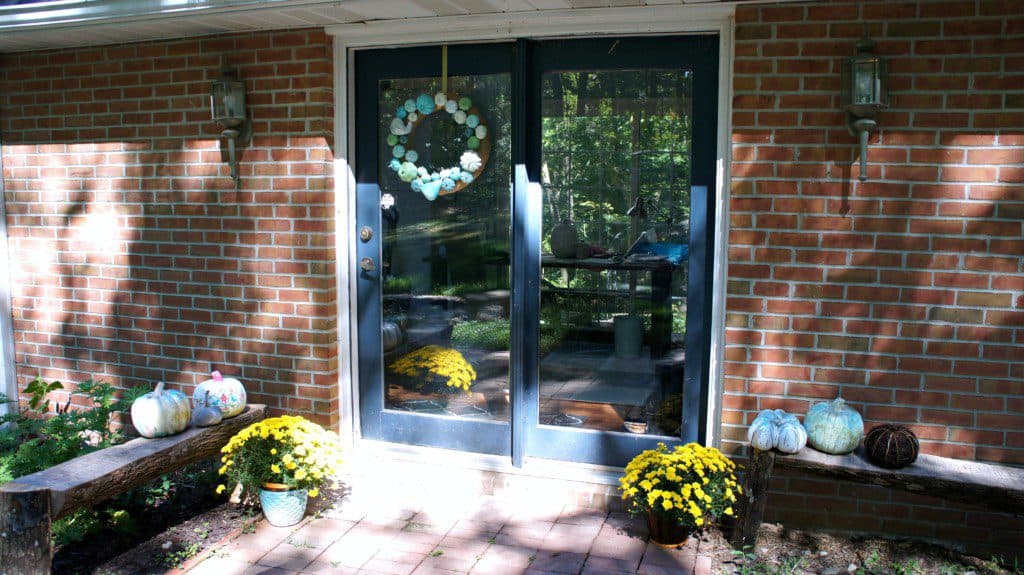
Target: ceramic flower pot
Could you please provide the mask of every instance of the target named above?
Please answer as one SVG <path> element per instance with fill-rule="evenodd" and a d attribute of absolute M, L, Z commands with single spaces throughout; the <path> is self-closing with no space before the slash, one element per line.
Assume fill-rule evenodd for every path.
<path fill-rule="evenodd" d="M 268 522 L 273 526 L 284 527 L 294 525 L 301 521 L 305 513 L 308 499 L 308 493 L 306 489 L 291 489 L 287 485 L 268 483 L 262 486 L 259 491 L 259 498 L 263 512 Z"/>
<path fill-rule="evenodd" d="M 647 522 L 651 541 L 657 545 L 668 548 L 672 548 L 680 546 L 685 543 L 692 533 L 692 527 L 681 525 L 673 518 L 654 512 L 648 511 L 647 516 Z"/>

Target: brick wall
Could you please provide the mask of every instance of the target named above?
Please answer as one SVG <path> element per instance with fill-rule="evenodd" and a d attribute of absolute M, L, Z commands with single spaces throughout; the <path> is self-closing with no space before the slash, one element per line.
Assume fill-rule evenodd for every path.
<path fill-rule="evenodd" d="M 738 450 L 757 409 L 782 408 L 803 414 L 811 403 L 841 394 L 863 413 L 868 427 L 877 422 L 908 423 L 921 438 L 923 451 L 958 458 L 1024 464 L 1024 90 L 1024 2 L 971 0 L 951 2 L 836 2 L 742 7 L 737 10 L 726 382 L 724 432 L 729 450 Z M 777 518 L 838 528 L 946 538 L 975 545 L 1020 547 L 1024 521 L 871 488 L 793 476 L 779 483 L 773 506 Z M 851 54 L 865 27 L 890 62 L 891 109 L 879 116 L 880 131 L 871 138 L 867 183 L 857 181 L 859 152 L 839 110 L 840 59 Z"/>
<path fill-rule="evenodd" d="M 0 111 L 19 385 L 38 375 L 75 383 L 94 376 L 126 387 L 163 380 L 189 390 L 214 366 L 245 381 L 252 400 L 336 426 L 338 413 L 331 131 L 333 103 L 330 41 L 322 31 L 287 31 L 0 56 Z M 241 185 L 235 190 L 208 108 L 209 80 L 218 76 L 221 64 L 237 65 L 247 86 L 254 136 L 240 151 Z"/>

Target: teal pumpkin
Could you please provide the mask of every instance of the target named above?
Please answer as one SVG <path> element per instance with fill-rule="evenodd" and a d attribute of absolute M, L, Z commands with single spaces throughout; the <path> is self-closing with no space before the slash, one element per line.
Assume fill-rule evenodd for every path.
<path fill-rule="evenodd" d="M 157 438 L 176 434 L 185 430 L 189 423 L 191 415 L 191 407 L 187 398 L 183 393 L 173 390 L 164 390 L 164 382 L 159 382 L 154 391 L 146 394 L 134 401 L 131 407 L 131 415 L 132 423 L 141 436 L 148 438 Z"/>
<path fill-rule="evenodd" d="M 854 451 L 864 435 L 864 429 L 862 417 L 856 410 L 846 404 L 842 398 L 838 398 L 831 402 L 822 402 L 814 405 L 809 410 L 803 424 L 807 432 L 808 442 L 814 448 L 826 453 L 835 454 L 845 454 Z"/>

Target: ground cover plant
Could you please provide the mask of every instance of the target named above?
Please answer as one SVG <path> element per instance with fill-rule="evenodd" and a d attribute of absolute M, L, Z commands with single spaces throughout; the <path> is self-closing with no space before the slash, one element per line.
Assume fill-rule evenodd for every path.
<path fill-rule="evenodd" d="M 128 412 L 133 401 L 148 391 L 144 386 L 120 391 L 108 383 L 91 379 L 82 383 L 58 403 L 51 396 L 66 389 L 62 383 L 37 377 L 23 389 L 24 405 L 19 407 L 16 401 L 0 394 L 0 403 L 10 406 L 9 412 L 0 417 L 0 484 L 31 474 L 130 439 L 114 422 Z M 217 476 L 211 462 L 191 467 L 182 474 L 167 475 L 94 507 L 77 511 L 54 522 L 51 530 L 56 551 L 54 573 L 88 572 L 88 566 L 130 548 L 150 534 L 161 531 L 168 525 L 165 518 L 181 512 L 161 508 L 183 503 L 189 516 L 203 509 L 202 498 L 216 502 L 213 491 Z M 76 396 L 85 399 L 83 408 L 74 406 Z"/>

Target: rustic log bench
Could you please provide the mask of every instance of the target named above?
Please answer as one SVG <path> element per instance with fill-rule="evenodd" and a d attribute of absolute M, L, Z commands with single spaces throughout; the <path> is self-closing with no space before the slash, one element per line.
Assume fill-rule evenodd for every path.
<path fill-rule="evenodd" d="M 181 434 L 157 439 L 138 438 L 119 445 L 93 452 L 31 475 L 24 476 L 0 486 L 0 575 L 50 575 L 52 562 L 51 521 L 108 499 L 194 461 L 216 455 L 235 433 L 266 416 L 266 405 L 249 405 L 243 413 L 212 427 L 188 429 Z"/>
<path fill-rule="evenodd" d="M 923 454 L 910 466 L 894 470 L 878 467 L 865 460 L 862 447 L 853 453 L 841 456 L 825 454 L 807 447 L 794 455 L 754 450 L 749 462 L 744 484 L 745 493 L 731 540 L 733 547 L 739 549 L 755 545 L 766 504 L 771 475 L 775 466 L 794 469 L 821 476 L 882 486 L 980 506 L 1003 512 L 1024 514 L 1024 469 L 979 462 L 953 459 Z"/>

